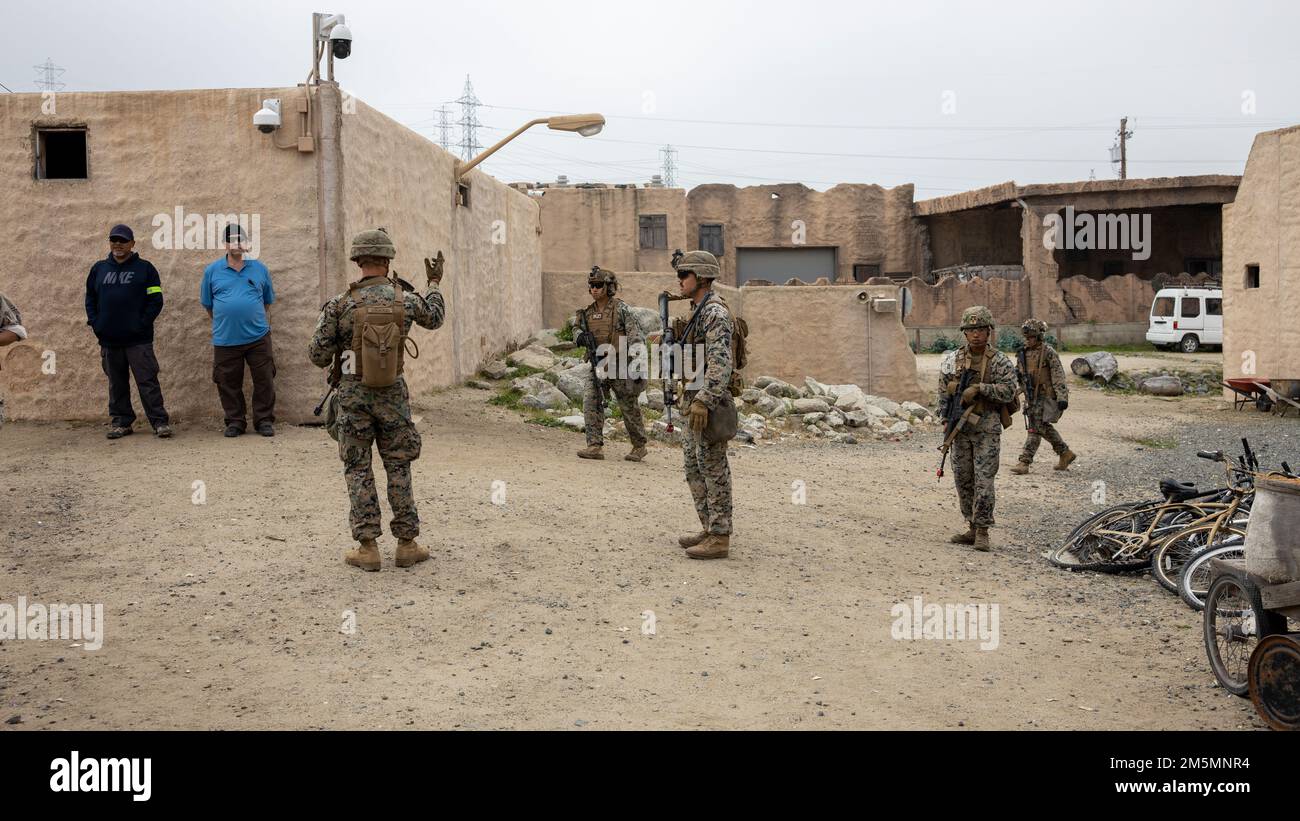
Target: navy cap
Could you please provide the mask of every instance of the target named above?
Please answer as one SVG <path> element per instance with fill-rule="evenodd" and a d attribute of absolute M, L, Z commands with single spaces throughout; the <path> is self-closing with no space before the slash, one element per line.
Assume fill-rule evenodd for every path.
<path fill-rule="evenodd" d="M 232 238 L 242 240 L 247 239 L 247 235 L 243 228 L 237 223 L 229 223 L 224 230 L 224 242 L 232 242 Z"/>
<path fill-rule="evenodd" d="M 121 238 L 131 242 L 135 239 L 131 228 L 123 224 L 117 224 L 109 231 L 109 238 Z"/>

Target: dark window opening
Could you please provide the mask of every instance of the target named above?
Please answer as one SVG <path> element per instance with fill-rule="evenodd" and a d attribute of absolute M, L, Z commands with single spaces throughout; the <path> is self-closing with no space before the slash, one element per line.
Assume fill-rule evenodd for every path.
<path fill-rule="evenodd" d="M 1223 300 L 1218 298 L 1206 298 L 1206 312 L 1208 316 L 1222 316 L 1223 312 L 1222 307 Z"/>
<path fill-rule="evenodd" d="M 1102 262 L 1102 277 L 1119 276 L 1125 274 L 1126 262 L 1123 260 L 1107 260 Z"/>
<path fill-rule="evenodd" d="M 1249 289 L 1256 289 L 1260 288 L 1260 265 L 1247 265 L 1246 267 L 1244 288 Z"/>
<path fill-rule="evenodd" d="M 1222 262 L 1220 259 L 1206 258 L 1189 258 L 1185 260 L 1185 273 L 1192 275 L 1203 274 L 1217 277 L 1222 275 Z"/>
<path fill-rule="evenodd" d="M 469 208 L 471 196 L 470 184 L 467 182 L 457 182 L 457 205 Z"/>
<path fill-rule="evenodd" d="M 74 129 L 38 129 L 37 134 L 36 179 L 88 179 L 87 144 L 87 132 L 85 128 Z"/>
<path fill-rule="evenodd" d="M 1175 301 L 1173 297 L 1158 297 L 1155 301 L 1151 311 L 1151 315 L 1157 317 L 1173 317 Z"/>
<path fill-rule="evenodd" d="M 639 220 L 639 244 L 641 249 L 667 249 L 668 245 L 667 232 L 667 215 L 640 215 Z"/>
<path fill-rule="evenodd" d="M 881 268 L 879 264 L 855 264 L 853 267 L 853 278 L 856 283 L 864 283 L 871 278 L 880 276 Z"/>
<path fill-rule="evenodd" d="M 1198 297 L 1189 297 L 1185 296 L 1181 298 L 1180 315 L 1184 318 L 1198 318 L 1201 314 L 1201 299 Z"/>
<path fill-rule="evenodd" d="M 701 224 L 699 228 L 699 248 L 720 258 L 724 255 L 723 227 L 721 224 Z"/>

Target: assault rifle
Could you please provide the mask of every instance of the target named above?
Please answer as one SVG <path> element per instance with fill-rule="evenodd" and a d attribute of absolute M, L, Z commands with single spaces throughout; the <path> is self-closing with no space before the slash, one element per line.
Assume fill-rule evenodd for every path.
<path fill-rule="evenodd" d="M 1017 355 L 1019 366 L 1018 380 L 1019 380 L 1026 400 L 1024 408 L 1024 415 L 1026 430 L 1031 434 L 1035 432 L 1031 426 L 1030 415 L 1030 409 L 1034 407 L 1038 397 L 1038 388 L 1035 384 L 1033 374 L 1029 373 L 1027 365 L 1027 350 L 1022 346 Z"/>
<path fill-rule="evenodd" d="M 976 375 L 975 369 L 967 368 L 963 373 L 955 393 L 940 398 L 940 415 L 945 421 L 945 437 L 939 449 L 942 455 L 941 462 L 937 471 L 937 478 L 942 479 L 945 474 L 944 469 L 952 443 L 963 428 L 968 424 L 977 424 L 981 418 L 973 412 L 978 403 L 973 403 L 963 412 L 961 408 L 961 396 L 972 383 Z"/>
<path fill-rule="evenodd" d="M 579 323 L 578 327 L 579 333 L 575 340 L 576 344 L 586 350 L 586 356 L 591 368 L 591 374 L 598 402 L 598 407 L 605 408 L 607 404 L 607 398 L 603 383 L 598 374 L 597 361 L 597 350 L 598 346 L 595 338 L 589 328 L 585 310 L 578 311 Z"/>
<path fill-rule="evenodd" d="M 662 328 L 662 337 L 660 343 L 660 366 L 666 415 L 667 431 L 670 435 L 673 431 L 672 412 L 677 403 L 675 388 L 675 346 L 677 342 L 674 338 L 673 327 L 669 314 L 669 304 L 672 296 L 666 291 L 659 295 L 658 302 Z"/>
<path fill-rule="evenodd" d="M 320 416 L 325 406 L 337 387 L 341 380 L 342 368 L 340 356 L 336 353 L 328 378 L 328 389 L 323 398 L 313 412 L 313 416 Z"/>

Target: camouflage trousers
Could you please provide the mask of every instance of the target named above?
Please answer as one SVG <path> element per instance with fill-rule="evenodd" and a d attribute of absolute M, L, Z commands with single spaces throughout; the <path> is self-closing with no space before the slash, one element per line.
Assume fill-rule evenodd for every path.
<path fill-rule="evenodd" d="M 1033 415 L 1025 415 L 1029 425 L 1029 430 L 1019 461 L 1025 464 L 1031 464 L 1042 440 L 1046 439 L 1053 450 L 1058 456 L 1068 450 L 1068 446 L 1053 425 Z"/>
<path fill-rule="evenodd" d="M 345 379 L 338 386 L 338 417 L 339 451 L 350 501 L 350 522 L 352 537 L 357 540 L 378 538 L 382 533 L 380 508 L 372 467 L 372 444 L 377 444 L 387 477 L 387 498 L 393 514 L 389 529 L 397 539 L 414 539 L 420 532 L 418 513 L 413 495 L 410 462 L 420 457 L 421 438 L 411 419 L 408 390 L 403 379 L 387 388 L 367 388 L 356 379 Z"/>
<path fill-rule="evenodd" d="M 685 417 L 680 428 L 682 436 L 686 478 L 702 528 L 706 532 L 717 535 L 730 535 L 732 531 L 732 480 L 727 455 L 728 442 L 712 444 L 705 443 L 690 428 Z"/>
<path fill-rule="evenodd" d="M 1000 443 L 1000 434 L 976 431 L 969 435 L 964 431 L 957 435 L 952 444 L 950 454 L 963 517 L 974 527 L 991 527 L 994 523 L 995 491 L 994 481 L 999 469 Z"/>
<path fill-rule="evenodd" d="M 647 380 L 611 380 L 605 383 L 607 396 L 612 393 L 620 409 L 630 441 L 634 447 L 640 447 L 646 444 L 647 439 L 645 431 L 644 420 L 637 399 L 647 386 Z M 605 408 L 600 406 L 593 381 L 588 386 L 583 401 L 586 441 L 589 446 L 602 446 L 605 414 Z"/>

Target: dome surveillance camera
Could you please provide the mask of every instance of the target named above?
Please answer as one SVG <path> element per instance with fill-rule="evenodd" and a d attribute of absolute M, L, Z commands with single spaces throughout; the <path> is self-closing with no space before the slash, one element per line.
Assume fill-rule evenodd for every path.
<path fill-rule="evenodd" d="M 265 134 L 270 134 L 280 127 L 282 123 L 280 111 L 282 102 L 278 99 L 266 99 L 262 108 L 253 116 L 253 124 L 259 131 Z"/>
<path fill-rule="evenodd" d="M 338 59 L 345 59 L 350 56 L 352 44 L 352 36 L 350 31 L 346 25 L 341 23 L 333 27 L 330 33 L 330 43 L 334 57 Z"/>

